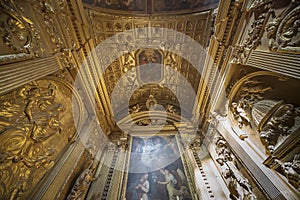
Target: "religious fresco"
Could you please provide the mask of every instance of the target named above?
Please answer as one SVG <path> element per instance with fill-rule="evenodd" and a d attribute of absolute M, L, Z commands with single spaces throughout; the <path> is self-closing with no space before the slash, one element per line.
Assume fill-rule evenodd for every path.
<path fill-rule="evenodd" d="M 206 6 L 208 6 L 219 2 L 219 0 L 81 0 L 83 1 L 83 3 L 100 7 L 104 8 L 120 10 L 129 11 L 143 11 L 149 13 L 165 11 L 189 10 L 191 9 L 194 10 L 198 10 Z"/>
<path fill-rule="evenodd" d="M 142 11 L 146 10 L 146 1 L 144 0 L 83 0 L 83 3 L 93 5 L 100 7 L 112 9 L 123 10 L 129 10 Z"/>
<path fill-rule="evenodd" d="M 161 52 L 157 50 L 149 49 L 145 49 L 147 50 L 141 50 L 138 54 L 138 74 L 141 81 L 145 83 L 157 83 L 161 81 L 163 77 L 163 66 L 162 64 L 163 60 L 163 56 Z"/>
<path fill-rule="evenodd" d="M 153 3 L 154 11 L 169 11 L 180 10 L 191 9 L 195 9 L 203 7 L 208 5 L 211 4 L 219 2 L 219 0 L 154 0 Z"/>
<path fill-rule="evenodd" d="M 133 137 L 132 142 L 130 161 L 126 193 L 126 199 L 129 200 L 180 200 L 190 200 L 192 199 L 180 155 L 175 136 L 154 136 L 145 138 L 139 137 Z"/>

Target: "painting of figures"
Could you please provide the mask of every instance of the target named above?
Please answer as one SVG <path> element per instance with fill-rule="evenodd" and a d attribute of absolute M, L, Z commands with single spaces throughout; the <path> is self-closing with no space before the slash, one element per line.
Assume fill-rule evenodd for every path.
<path fill-rule="evenodd" d="M 191 196 L 181 159 L 175 136 L 155 136 L 146 138 L 140 137 L 133 137 L 132 142 L 129 170 L 126 193 L 126 199 L 129 200 L 192 200 Z"/>
<path fill-rule="evenodd" d="M 162 60 L 163 56 L 162 53 L 157 50 L 147 49 L 145 50 L 141 50 L 138 54 L 138 72 L 140 80 L 145 83 L 157 83 L 161 81 L 163 77 L 162 62 L 164 61 Z"/>

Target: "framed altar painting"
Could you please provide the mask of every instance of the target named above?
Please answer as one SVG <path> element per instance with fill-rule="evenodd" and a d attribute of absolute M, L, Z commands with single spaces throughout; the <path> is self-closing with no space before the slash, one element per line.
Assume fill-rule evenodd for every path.
<path fill-rule="evenodd" d="M 131 151 L 129 162 L 129 167 L 126 191 L 126 200 L 191 200 L 192 198 L 182 161 L 175 135 L 171 136 L 164 136 L 142 137 L 132 136 Z"/>

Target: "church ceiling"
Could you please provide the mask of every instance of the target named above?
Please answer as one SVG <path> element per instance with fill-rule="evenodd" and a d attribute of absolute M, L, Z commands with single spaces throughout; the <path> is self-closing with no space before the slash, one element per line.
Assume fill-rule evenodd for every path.
<path fill-rule="evenodd" d="M 196 93 L 201 76 L 193 66 L 189 62 L 175 54 L 168 52 L 164 52 L 156 50 L 163 60 L 160 61 L 163 67 L 159 65 L 148 67 L 142 65 L 143 60 L 138 60 L 146 53 L 155 53 L 155 50 L 149 49 L 145 50 L 141 49 L 136 52 L 129 53 L 121 57 L 106 68 L 104 75 L 107 91 L 110 97 L 114 102 L 112 106 L 115 111 L 122 111 L 122 105 L 126 105 L 129 99 L 129 107 L 138 104 L 145 104 L 147 99 L 151 94 L 155 96 L 159 104 L 165 105 L 170 104 L 179 107 L 181 106 L 185 108 L 190 107 L 189 105 L 193 103 L 189 94 L 189 87 L 192 87 L 194 93 Z M 176 96 L 181 95 L 183 105 L 180 105 Z"/>
<path fill-rule="evenodd" d="M 83 0 L 83 3 L 90 6 L 94 6 L 101 9 L 110 10 L 117 10 L 134 12 L 142 14 L 168 13 L 173 12 L 177 14 L 180 13 L 188 13 L 206 10 L 210 8 L 215 6 L 220 0 Z"/>
<path fill-rule="evenodd" d="M 170 106 L 177 110 L 182 110 L 182 113 L 190 113 L 184 117 L 191 117 L 195 98 L 201 78 L 201 70 L 198 69 L 204 64 L 205 54 L 211 32 L 211 11 L 201 12 L 193 14 L 162 16 L 131 16 L 120 14 L 110 14 L 101 12 L 93 7 L 86 7 L 87 13 L 91 26 L 93 39 L 96 45 L 95 51 L 98 59 L 97 67 L 101 72 L 101 76 L 104 81 L 105 88 L 102 88 L 108 96 L 114 115 L 122 116 L 134 106 L 140 106 L 145 108 L 146 102 L 150 95 L 153 95 L 159 105 L 163 105 L 165 109 Z M 195 43 L 202 49 L 189 49 L 196 46 L 192 44 Z"/>

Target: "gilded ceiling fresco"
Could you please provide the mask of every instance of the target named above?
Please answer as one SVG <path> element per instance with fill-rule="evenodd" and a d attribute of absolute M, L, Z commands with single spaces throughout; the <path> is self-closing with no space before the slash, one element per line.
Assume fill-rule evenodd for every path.
<path fill-rule="evenodd" d="M 112 109 L 115 116 L 123 117 L 129 114 L 125 110 L 142 107 L 141 111 L 146 109 L 145 103 L 151 94 L 157 101 L 172 113 L 180 110 L 179 107 L 184 108 L 182 113 L 190 113 L 185 117 L 190 117 L 195 99 L 193 95 L 197 92 L 201 77 L 200 73 L 203 65 L 209 38 L 210 32 L 204 31 L 203 27 L 210 28 L 211 24 L 211 17 L 210 12 L 205 12 L 177 17 L 179 16 L 149 17 L 131 17 L 115 14 L 101 13 L 95 10 L 89 9 L 88 13 L 93 29 L 93 35 L 97 45 L 95 52 L 98 56 L 98 60 L 97 64 L 105 83 L 107 93 L 112 103 Z M 196 43 L 200 49 L 192 48 Z"/>
<path fill-rule="evenodd" d="M 119 10 L 130 11 L 138 11 L 142 12 L 151 13 L 166 11 L 173 11 L 188 10 L 188 13 L 189 12 L 205 8 L 207 6 L 213 5 L 218 3 L 220 1 L 218 0 L 83 0 L 83 3 L 90 5 L 91 5 L 102 8 Z"/>

